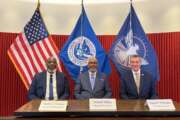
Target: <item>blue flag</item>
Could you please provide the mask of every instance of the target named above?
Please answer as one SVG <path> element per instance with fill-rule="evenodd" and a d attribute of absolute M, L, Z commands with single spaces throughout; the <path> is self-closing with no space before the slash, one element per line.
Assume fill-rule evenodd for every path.
<path fill-rule="evenodd" d="M 65 44 L 60 52 L 60 58 L 64 64 L 66 68 L 74 80 L 76 80 L 78 76 L 81 72 L 87 71 L 88 67 L 87 68 L 88 58 L 95 55 L 98 61 L 98 70 L 101 72 L 103 72 L 108 75 L 110 72 L 111 71 L 109 61 L 104 49 L 102 47 L 94 32 L 86 15 L 84 8 L 82 6 L 82 12 L 79 18 L 73 31 Z"/>
<path fill-rule="evenodd" d="M 159 70 L 157 61 L 157 57 L 155 51 L 147 37 L 139 21 L 135 11 L 132 5 L 131 3 L 131 6 L 130 11 L 116 39 L 113 43 L 109 53 L 109 56 L 112 60 L 122 77 L 124 71 L 129 68 L 129 56 L 132 55 L 137 55 L 141 56 L 142 64 L 141 69 L 143 69 L 152 74 L 154 78 L 154 80 L 159 80 Z"/>

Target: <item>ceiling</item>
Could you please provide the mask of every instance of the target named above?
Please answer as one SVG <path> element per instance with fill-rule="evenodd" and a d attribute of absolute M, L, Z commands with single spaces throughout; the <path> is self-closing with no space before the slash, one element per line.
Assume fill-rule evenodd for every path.
<path fill-rule="evenodd" d="M 141 23 L 146 33 L 171 32 L 180 31 L 180 0 L 133 0 L 133 5 Z M 84 0 L 84 4 L 86 12 L 93 28 L 97 35 L 113 35 L 117 34 L 127 15 L 129 11 L 129 6 L 130 0 Z M 52 34 L 67 35 L 71 33 L 76 23 L 81 11 L 81 4 L 82 0 L 41 0 L 41 12 L 43 16 L 44 20 L 49 32 Z M 27 22 L 28 22 L 37 6 L 37 2 L 34 0 L 0 0 L 0 16 L 1 20 L 0 25 L 0 32 L 15 32 L 17 33 L 21 31 Z"/>

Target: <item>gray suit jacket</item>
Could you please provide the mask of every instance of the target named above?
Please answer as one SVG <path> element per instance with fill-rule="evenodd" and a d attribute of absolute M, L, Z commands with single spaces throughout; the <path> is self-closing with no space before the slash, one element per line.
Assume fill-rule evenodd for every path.
<path fill-rule="evenodd" d="M 97 71 L 96 78 L 94 88 L 95 89 L 92 89 L 89 77 L 89 75 L 88 71 L 84 73 L 79 75 L 78 80 L 78 81 L 75 85 L 75 92 L 74 92 L 76 100 L 77 99 L 81 99 L 98 98 L 111 98 L 112 94 L 111 88 L 109 87 L 108 80 L 105 74 L 98 72 Z"/>

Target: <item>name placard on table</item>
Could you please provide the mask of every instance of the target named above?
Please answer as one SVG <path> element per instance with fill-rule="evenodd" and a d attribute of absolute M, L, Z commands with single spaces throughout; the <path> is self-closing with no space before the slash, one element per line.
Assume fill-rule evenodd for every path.
<path fill-rule="evenodd" d="M 155 100 L 152 99 L 150 100 L 146 100 L 146 103 L 150 111 L 175 111 L 176 110 L 172 100 L 170 99 L 153 99 Z"/>
<path fill-rule="evenodd" d="M 89 99 L 89 110 L 92 111 L 117 111 L 116 100 L 117 99 Z"/>
<path fill-rule="evenodd" d="M 39 107 L 39 111 L 56 111 L 61 112 L 66 111 L 67 107 L 68 101 L 53 101 L 55 100 L 50 101 L 46 100 L 42 100 Z"/>

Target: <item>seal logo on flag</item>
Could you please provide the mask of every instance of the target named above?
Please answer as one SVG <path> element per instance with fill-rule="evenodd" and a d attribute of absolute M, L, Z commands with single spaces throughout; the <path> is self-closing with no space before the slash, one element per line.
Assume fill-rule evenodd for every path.
<path fill-rule="evenodd" d="M 143 65 L 147 65 L 149 64 L 147 60 L 146 61 L 147 51 L 146 46 L 141 39 L 135 36 L 133 36 L 131 30 L 130 30 L 127 35 L 128 36 L 122 37 L 120 38 L 114 48 L 113 52 L 114 56 L 119 64 L 120 64 L 124 67 L 127 68 L 131 67 L 129 65 L 129 56 L 133 55 L 137 55 L 141 56 L 141 64 Z"/>
<path fill-rule="evenodd" d="M 96 56 L 96 49 L 94 45 L 87 37 L 81 36 L 79 37 L 78 37 L 72 41 L 69 45 L 68 50 L 68 56 L 71 62 L 75 64 L 75 65 L 82 66 L 86 66 L 88 62 L 88 58 L 92 56 Z"/>

